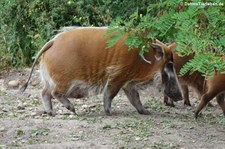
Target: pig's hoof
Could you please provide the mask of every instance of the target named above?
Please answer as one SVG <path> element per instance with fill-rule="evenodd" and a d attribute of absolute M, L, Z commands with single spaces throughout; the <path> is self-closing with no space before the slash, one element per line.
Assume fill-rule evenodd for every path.
<path fill-rule="evenodd" d="M 213 107 L 212 103 L 209 102 L 207 105 L 209 107 Z"/>
<path fill-rule="evenodd" d="M 108 116 L 112 116 L 111 112 L 106 112 L 104 113 Z"/>
<path fill-rule="evenodd" d="M 174 103 L 167 103 L 166 101 L 165 105 L 171 107 L 175 107 Z"/>
<path fill-rule="evenodd" d="M 195 120 L 197 120 L 199 116 L 199 113 L 195 112 L 194 115 Z"/>
<path fill-rule="evenodd" d="M 33 115 L 36 116 L 42 116 L 47 114 L 47 115 L 51 116 L 55 116 L 57 114 L 55 112 L 51 111 L 47 112 L 43 110 L 39 110 L 41 111 L 35 111 L 37 112 Z"/>
<path fill-rule="evenodd" d="M 192 104 L 184 102 L 184 105 L 188 106 L 192 106 L 190 105 Z"/>
<path fill-rule="evenodd" d="M 149 111 L 145 109 L 138 111 L 140 115 L 141 114 L 146 115 L 150 115 L 151 114 L 150 111 Z"/>
<path fill-rule="evenodd" d="M 110 109 L 105 109 L 105 114 L 108 116 L 112 116 L 111 111 Z"/>
<path fill-rule="evenodd" d="M 106 113 L 106 116 L 112 116 L 112 114 L 110 113 Z"/>
<path fill-rule="evenodd" d="M 40 116 L 44 114 L 48 114 L 43 110 L 38 110 L 40 111 L 37 111 L 32 115 L 36 116 Z"/>
<path fill-rule="evenodd" d="M 53 117 L 57 115 L 56 112 L 52 111 L 48 111 L 47 113 L 46 111 L 47 115 L 52 116 L 53 116 Z"/>
<path fill-rule="evenodd" d="M 75 114 L 76 114 L 75 109 L 73 106 L 71 106 L 67 108 L 69 110 Z"/>

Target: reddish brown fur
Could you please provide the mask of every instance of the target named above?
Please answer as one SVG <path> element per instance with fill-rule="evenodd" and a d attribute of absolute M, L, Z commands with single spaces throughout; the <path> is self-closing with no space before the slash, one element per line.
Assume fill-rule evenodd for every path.
<path fill-rule="evenodd" d="M 225 75 L 220 73 L 218 73 L 214 75 L 215 76 L 211 78 L 206 81 L 206 90 L 204 94 L 201 97 L 199 104 L 197 106 L 195 113 L 195 117 L 197 118 L 199 113 L 208 103 L 211 100 L 215 97 L 216 97 L 217 102 L 221 108 L 223 112 L 223 113 L 225 117 L 225 104 L 224 100 L 225 84 Z"/>
<path fill-rule="evenodd" d="M 70 86 L 72 81 L 77 80 L 82 80 L 90 84 L 97 84 L 97 85 L 105 83 L 108 77 L 111 77 L 111 81 L 122 85 L 127 82 L 131 80 L 140 82 L 145 81 L 149 79 L 149 77 L 153 77 L 154 72 L 162 68 L 165 63 L 170 59 L 170 49 L 164 46 L 165 51 L 166 55 L 163 60 L 158 62 L 155 60 L 153 50 L 151 49 L 144 55 L 152 62 L 152 66 L 140 60 L 139 54 L 137 49 L 135 50 L 128 51 L 127 47 L 124 41 L 126 37 L 123 38 L 119 41 L 112 48 L 106 49 L 106 41 L 109 39 L 104 37 L 107 29 L 86 29 L 74 30 L 69 32 L 65 32 L 61 34 L 56 38 L 55 38 L 53 46 L 46 51 L 43 56 L 43 61 L 46 68 L 56 85 L 56 90 L 65 95 Z M 119 66 L 119 70 L 113 77 L 105 71 L 109 66 Z M 84 49 L 86 50 L 79 50 Z"/>
<path fill-rule="evenodd" d="M 68 109 L 73 112 L 76 112 L 73 106 L 67 98 L 70 97 L 78 98 L 89 95 L 88 94 L 89 89 L 96 88 L 95 93 L 99 93 L 99 91 L 103 91 L 104 107 L 106 114 L 110 114 L 111 102 L 121 88 L 122 88 L 133 106 L 135 107 L 140 114 L 149 114 L 148 110 L 145 109 L 141 103 L 136 87 L 147 84 L 152 80 L 156 72 L 165 72 L 169 77 L 165 84 L 170 87 L 165 87 L 164 91 L 166 91 L 167 95 L 175 99 L 176 101 L 181 99 L 181 93 L 179 89 L 179 85 L 173 65 L 172 58 L 172 53 L 171 49 L 175 48 L 175 44 L 167 46 L 162 43 L 158 42 L 151 47 L 148 52 L 144 54 L 144 58 L 139 55 L 139 49 L 133 49 L 129 52 L 125 40 L 129 34 L 124 35 L 113 47 L 107 49 L 107 40 L 110 38 L 104 36 L 108 29 L 106 28 L 89 27 L 87 28 L 82 28 L 70 29 L 67 31 L 59 34 L 42 48 L 34 62 L 43 54 L 41 65 L 41 74 L 45 84 L 45 86 L 42 92 L 42 99 L 46 112 L 52 116 L 53 112 L 51 100 L 53 97 L 57 99 Z M 30 77 L 22 89 L 25 90 L 29 81 Z"/>
<path fill-rule="evenodd" d="M 214 77 L 207 80 L 198 72 L 194 72 L 192 75 L 187 74 L 183 76 L 179 76 L 179 80 L 181 84 L 183 90 L 184 98 L 184 104 L 189 105 L 190 105 L 189 96 L 188 90 L 187 87 L 190 86 L 198 93 L 200 100 L 200 101 L 196 108 L 195 116 L 197 119 L 197 117 L 199 113 L 209 102 L 211 100 L 215 97 L 216 97 L 217 102 L 221 108 L 223 112 L 224 116 L 225 114 L 225 104 L 224 100 L 225 84 L 225 75 L 220 73 L 216 73 Z M 174 64 L 177 74 L 186 62 L 187 63 L 190 59 L 194 58 L 192 54 L 187 56 L 182 57 L 178 56 L 174 51 L 173 54 Z M 167 105 L 172 106 L 174 106 L 173 102 L 171 99 L 168 103 L 168 97 L 164 95 L 164 101 Z"/>

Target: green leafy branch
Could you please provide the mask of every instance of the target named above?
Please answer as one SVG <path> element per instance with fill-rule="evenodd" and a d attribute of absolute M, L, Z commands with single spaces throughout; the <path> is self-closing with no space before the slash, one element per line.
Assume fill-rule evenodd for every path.
<path fill-rule="evenodd" d="M 219 71 L 223 73 L 225 69 L 224 61 L 220 58 L 225 55 L 225 15 L 221 15 L 225 13 L 225 7 L 219 6 L 184 6 L 185 2 L 181 0 L 178 2 L 174 0 L 171 1 L 167 0 L 165 1 L 151 4 L 147 7 L 147 11 L 144 16 L 138 9 L 132 14 L 129 21 L 118 20 L 114 22 L 109 30 L 114 26 L 123 28 L 122 35 L 120 30 L 119 33 L 113 35 L 119 38 L 113 37 L 112 42 L 110 42 L 111 46 L 123 36 L 127 32 L 129 32 L 129 36 L 126 40 L 129 50 L 134 49 L 139 49 L 139 54 L 142 54 L 147 51 L 150 46 L 152 39 L 156 38 L 164 42 L 175 42 L 177 45 L 175 52 L 182 56 L 183 55 L 188 55 L 192 53 L 196 56 L 184 66 L 180 73 L 182 75 L 188 72 L 191 73 L 197 71 L 201 73 L 208 78 L 208 77 L 212 77 L 215 71 Z M 214 1 L 210 0 L 209 2 L 221 2 L 218 0 Z M 198 0 L 194 1 L 197 2 L 201 2 Z"/>

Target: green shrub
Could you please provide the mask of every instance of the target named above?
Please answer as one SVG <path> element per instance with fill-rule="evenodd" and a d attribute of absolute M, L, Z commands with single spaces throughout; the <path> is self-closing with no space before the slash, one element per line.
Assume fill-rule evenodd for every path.
<path fill-rule="evenodd" d="M 201 5 L 197 6 L 185 5 L 187 1 L 181 0 L 165 0 L 161 1 L 155 0 L 113 0 L 49 0 L 44 1 L 42 0 L 4 0 L 0 2 L 0 23 L 1 27 L 0 32 L 0 68 L 8 65 L 15 66 L 26 66 L 31 64 L 34 59 L 35 55 L 45 43 L 55 35 L 60 27 L 67 26 L 107 26 L 111 23 L 109 33 L 115 32 L 120 29 L 118 36 L 113 36 L 112 40 L 108 41 L 108 46 L 112 46 L 124 33 L 130 30 L 135 30 L 127 40 L 126 42 L 129 48 L 140 48 L 140 55 L 147 51 L 149 44 L 145 42 L 148 39 L 157 38 L 164 42 L 173 42 L 177 43 L 176 51 L 181 55 L 186 55 L 191 53 L 195 53 L 194 59 L 185 65 L 180 74 L 191 73 L 197 70 L 208 77 L 213 75 L 213 70 L 224 70 L 225 66 L 225 62 L 221 60 L 225 50 L 225 36 L 224 32 L 225 20 L 225 3 L 220 2 L 220 0 L 209 0 L 206 2 L 219 3 L 224 6 L 207 6 Z M 193 0 L 193 2 L 201 2 L 200 0 Z"/>
<path fill-rule="evenodd" d="M 34 59 L 35 55 L 40 49 L 53 35 L 57 33 L 57 30 L 64 26 L 106 26 L 110 24 L 112 19 L 116 18 L 116 16 L 120 16 L 125 20 L 135 11 L 137 7 L 144 12 L 147 6 L 150 2 L 147 0 L 122 0 L 124 1 L 116 0 L 114 1 L 108 0 L 48 0 L 44 1 L 44 0 L 4 0 L 0 2 L 0 27 L 1 25 L 0 34 L 0 55 L 1 53 L 0 60 L 2 66 L 0 67 L 8 65 L 15 66 L 26 66 L 31 64 Z"/>

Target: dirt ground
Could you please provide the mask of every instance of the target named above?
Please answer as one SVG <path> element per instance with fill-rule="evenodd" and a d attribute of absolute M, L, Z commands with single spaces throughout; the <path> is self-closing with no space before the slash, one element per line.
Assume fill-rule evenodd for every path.
<path fill-rule="evenodd" d="M 33 75 L 31 83 L 23 94 L 18 93 L 18 87 L 13 88 L 8 86 L 8 82 L 12 80 L 19 81 L 20 87 L 28 75 L 29 69 L 16 69 L 8 71 L 0 71 L 0 149 L 11 148 L 21 148 L 48 149 L 52 148 L 57 149 L 67 148 L 94 149 L 109 149 L 113 148 L 118 149 L 134 148 L 155 149 L 190 149 L 206 148 L 213 149 L 225 148 L 225 119 L 219 106 L 213 101 L 213 107 L 206 107 L 196 122 L 193 116 L 193 112 L 198 101 L 194 91 L 190 92 L 192 107 L 183 106 L 183 101 L 175 103 L 176 107 L 168 107 L 164 105 L 163 100 L 162 93 L 158 92 L 154 87 L 140 92 L 141 100 L 145 106 L 151 111 L 150 115 L 139 115 L 126 98 L 123 92 L 120 92 L 113 101 L 112 106 L 113 116 L 106 116 L 103 111 L 102 95 L 94 96 L 88 98 L 78 99 L 70 99 L 74 105 L 78 115 L 74 115 L 66 109 L 57 101 L 53 99 L 53 106 L 57 114 L 54 118 L 46 115 L 36 115 L 37 111 L 42 110 L 43 108 L 40 96 L 42 86 L 37 71 Z"/>

